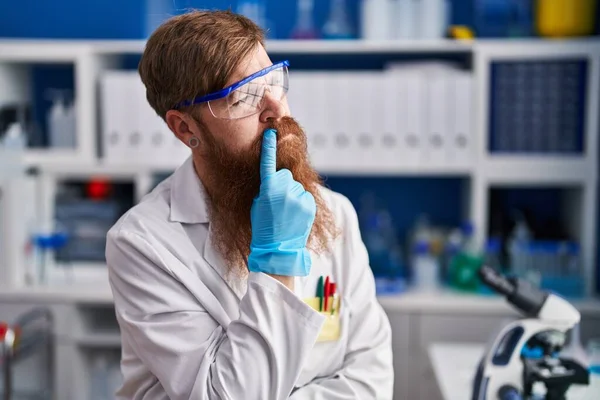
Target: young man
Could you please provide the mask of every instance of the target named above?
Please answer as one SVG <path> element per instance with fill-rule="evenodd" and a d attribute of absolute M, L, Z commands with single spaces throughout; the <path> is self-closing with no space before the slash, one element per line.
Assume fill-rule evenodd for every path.
<path fill-rule="evenodd" d="M 192 155 L 178 170 L 123 216 L 109 232 L 106 252 L 117 317 L 121 328 L 124 384 L 117 394 L 120 399 L 391 399 L 393 382 L 391 335 L 388 319 L 376 299 L 373 278 L 354 209 L 348 199 L 323 187 L 308 161 L 305 133 L 291 117 L 286 98 L 288 81 L 287 62 L 272 63 L 265 50 L 263 31 L 247 18 L 226 11 L 191 12 L 168 20 L 150 37 L 138 68 L 150 103 L 178 138 L 190 148 Z M 317 290 L 335 295 L 316 298 Z"/>

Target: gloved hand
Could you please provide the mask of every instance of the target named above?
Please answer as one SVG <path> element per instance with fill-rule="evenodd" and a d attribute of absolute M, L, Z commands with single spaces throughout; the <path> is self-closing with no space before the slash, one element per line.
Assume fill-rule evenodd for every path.
<path fill-rule="evenodd" d="M 276 172 L 276 132 L 273 128 L 264 132 L 262 144 L 260 167 L 261 181 L 259 195 L 254 199 L 251 209 L 251 216 L 252 236 L 248 264 L 250 272 L 262 272 L 273 275 L 296 276 L 305 276 L 309 274 L 311 265 L 311 257 L 306 247 L 307 241 L 316 215 L 316 204 L 313 196 L 303 188 L 299 182 L 295 181 L 289 169 L 282 169 Z"/>

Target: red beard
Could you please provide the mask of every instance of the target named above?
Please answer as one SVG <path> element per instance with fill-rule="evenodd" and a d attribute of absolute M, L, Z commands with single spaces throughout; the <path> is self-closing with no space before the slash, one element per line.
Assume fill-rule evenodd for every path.
<path fill-rule="evenodd" d="M 213 243 L 226 261 L 230 271 L 246 272 L 247 268 L 247 261 L 250 250 L 251 234 L 250 210 L 254 199 L 259 194 L 260 182 L 260 163 L 262 135 L 253 143 L 249 151 L 234 154 L 222 144 L 216 141 L 212 135 L 206 135 L 207 154 L 205 160 L 208 182 L 204 182 L 210 201 L 208 202 Z M 334 217 L 320 194 L 321 178 L 308 161 L 307 142 L 305 133 L 296 121 L 290 117 L 285 117 L 270 126 L 277 130 L 277 170 L 285 168 L 290 170 L 295 180 L 314 196 L 318 208 L 308 242 L 308 248 L 316 254 L 321 254 L 330 250 L 331 244 L 337 233 Z"/>

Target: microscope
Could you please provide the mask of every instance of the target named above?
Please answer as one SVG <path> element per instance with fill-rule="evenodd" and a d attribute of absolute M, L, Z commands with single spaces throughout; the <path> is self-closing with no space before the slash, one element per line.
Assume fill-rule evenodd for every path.
<path fill-rule="evenodd" d="M 544 385 L 546 390 L 543 400 L 566 400 L 566 393 L 572 384 L 589 385 L 589 372 L 584 360 L 576 360 L 558 356 L 565 343 L 566 335 L 580 320 L 580 312 L 560 296 L 537 289 L 525 281 L 514 278 L 506 278 L 490 267 L 484 266 L 479 269 L 479 275 L 482 281 L 497 292 L 505 296 L 508 302 L 523 314 L 523 318 L 514 321 L 503 327 L 498 334 L 494 336 L 479 364 L 475 377 L 471 400 L 532 400 L 535 386 Z M 522 349 L 535 349 L 539 352 L 534 356 L 527 356 Z"/>

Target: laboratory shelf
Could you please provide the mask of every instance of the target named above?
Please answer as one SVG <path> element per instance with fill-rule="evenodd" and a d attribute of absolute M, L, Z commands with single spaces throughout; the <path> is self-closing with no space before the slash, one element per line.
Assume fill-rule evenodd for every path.
<path fill-rule="evenodd" d="M 0 61 L 5 62 L 30 63 L 37 63 L 41 62 L 48 63 L 55 63 L 74 62 L 81 56 L 91 52 L 90 42 L 80 41 L 45 40 L 7 39 L 2 39 L 0 42 Z"/>
<path fill-rule="evenodd" d="M 474 42 L 444 39 L 438 40 L 405 41 L 401 40 L 374 41 L 364 40 L 271 40 L 266 42 L 266 47 L 269 52 L 294 54 L 335 53 L 390 53 L 407 52 L 462 53 L 471 51 Z M 92 51 L 97 54 L 110 55 L 133 54 L 140 54 L 144 51 L 146 40 L 97 40 L 89 41 L 67 40 L 52 41 L 42 40 L 31 41 L 27 40 L 2 40 L 0 44 L 0 50 L 5 49 L 13 54 L 13 59 L 22 54 L 21 58 L 26 60 L 35 58 L 25 56 L 35 52 L 39 48 L 44 49 L 40 54 L 51 54 L 51 50 L 57 50 L 57 54 L 66 57 Z M 14 51 L 15 46 L 22 46 L 19 52 Z"/>
<path fill-rule="evenodd" d="M 24 162 L 27 167 L 40 167 L 45 170 L 60 169 L 73 171 L 80 168 L 90 162 L 78 157 L 78 153 L 76 150 L 60 149 L 45 150 L 43 149 L 30 149 L 25 152 L 24 158 Z"/>
<path fill-rule="evenodd" d="M 481 313 L 502 314 L 512 311 L 512 306 L 507 303 L 504 297 L 497 295 L 482 295 L 455 291 L 447 289 L 441 289 L 436 291 L 423 292 L 412 290 L 399 294 L 378 296 L 378 301 L 384 309 L 391 311 L 419 312 L 424 311 L 434 312 L 457 311 L 477 314 Z M 0 290 L 0 302 L 13 301 L 17 302 L 32 301 L 55 303 L 74 303 L 88 307 L 107 307 L 113 305 L 113 296 L 108 282 L 99 282 L 94 285 L 52 286 L 42 287 L 25 287 Z M 112 332 L 108 333 L 92 333 L 86 332 L 75 337 L 75 341 L 84 346 L 102 346 L 111 347 L 116 341 L 118 334 Z M 573 300 L 573 304 L 582 312 L 600 312 L 600 298 L 585 298 Z"/>
<path fill-rule="evenodd" d="M 464 53 L 478 50 L 483 47 L 487 50 L 504 53 L 510 53 L 529 56 L 550 51 L 567 52 L 571 54 L 589 52 L 590 48 L 600 48 L 600 41 L 594 38 L 584 39 L 550 40 L 533 38 L 524 40 L 496 39 L 455 40 L 448 39 L 426 40 L 267 40 L 266 45 L 268 52 L 295 54 L 322 53 L 326 54 L 347 53 Z M 146 40 L 61 40 L 1 39 L 0 44 L 0 60 L 24 62 L 35 62 L 42 61 L 57 62 L 74 61 L 78 56 L 92 53 L 102 55 L 142 54 L 145 47 Z"/>
<path fill-rule="evenodd" d="M 0 287 L 0 302 L 22 302 L 65 303 L 69 304 L 73 303 L 95 305 L 111 305 L 113 302 L 112 292 L 107 279 L 103 280 L 98 280 L 94 283 L 84 284 L 64 285 L 42 286 L 2 287 Z"/>
<path fill-rule="evenodd" d="M 592 52 L 596 52 L 600 50 L 600 40 L 594 36 L 587 38 L 565 39 L 564 38 L 554 39 L 533 38 L 527 39 L 503 39 L 497 38 L 483 39 L 479 39 L 473 42 L 473 50 L 477 52 L 482 51 L 493 55 L 498 58 L 527 59 L 533 58 L 541 56 L 547 56 L 550 52 L 554 56 L 560 55 L 565 56 L 580 55 L 587 56 Z"/>
<path fill-rule="evenodd" d="M 433 312 L 442 314 L 445 312 L 459 312 L 469 314 L 486 314 L 493 315 L 510 313 L 518 316 L 518 314 L 503 296 L 495 295 L 483 295 L 459 292 L 451 290 L 441 289 L 436 291 L 422 292 L 411 290 L 403 294 L 390 296 L 378 296 L 378 301 L 386 311 L 426 312 Z M 572 301 L 576 308 L 582 312 L 596 312 L 600 311 L 600 299 L 591 298 L 587 299 L 579 299 Z"/>
<path fill-rule="evenodd" d="M 495 51 L 518 53 L 525 55 L 534 53 L 552 51 L 566 51 L 570 53 L 589 51 L 590 47 L 600 48 L 600 42 L 594 38 L 586 39 L 550 40 L 533 38 L 524 40 L 496 39 L 456 40 L 447 39 L 426 40 L 269 40 L 265 43 L 269 52 L 297 54 L 318 53 L 334 54 L 339 53 L 425 53 L 462 53 L 474 51 L 481 47 Z M 20 61 L 57 60 L 74 60 L 79 54 L 92 53 L 105 55 L 142 54 L 146 40 L 44 40 L 4 39 L 0 42 L 0 59 Z"/>
<path fill-rule="evenodd" d="M 302 54 L 303 53 L 324 53 L 328 54 L 345 53 L 396 53 L 400 52 L 411 53 L 459 53 L 470 52 L 472 49 L 472 42 L 451 40 L 415 40 L 411 41 L 401 40 L 384 40 L 380 41 L 360 40 L 309 40 L 305 41 L 291 40 L 275 40 L 266 43 L 266 48 L 269 52 Z"/>
<path fill-rule="evenodd" d="M 58 177 L 88 177 L 96 175 L 103 175 L 111 177 L 131 177 L 141 174 L 171 173 L 177 169 L 183 161 L 176 163 L 141 163 L 117 164 L 107 163 L 101 160 L 95 161 L 73 159 L 68 152 L 47 152 L 43 150 L 32 150 L 24 157 L 27 167 L 41 167 L 45 173 Z M 406 165 L 400 164 L 393 166 L 361 165 L 357 163 L 356 168 L 328 166 L 320 166 L 318 162 L 312 165 L 321 173 L 325 175 L 349 175 L 414 176 L 450 176 L 469 177 L 473 172 L 476 165 L 445 165 L 437 164 Z"/>
<path fill-rule="evenodd" d="M 121 347 L 121 338 L 119 333 L 90 333 L 84 335 L 78 336 L 74 338 L 75 341 L 79 346 L 87 348 L 106 349 L 117 349 Z"/>
<path fill-rule="evenodd" d="M 116 165 L 99 162 L 93 162 L 85 161 L 79 162 L 71 160 L 66 162 L 57 158 L 47 158 L 37 157 L 38 164 L 35 160 L 29 159 L 28 167 L 38 166 L 42 167 L 44 172 L 59 178 L 83 178 L 101 175 L 112 179 L 117 178 L 131 178 L 144 173 L 153 173 L 165 171 L 172 171 L 177 167 L 163 167 L 147 165 Z"/>
<path fill-rule="evenodd" d="M 482 164 L 483 172 L 490 184 L 499 185 L 506 184 L 510 185 L 519 184 L 525 184 L 534 186 L 552 184 L 563 184 L 567 185 L 578 184 L 584 184 L 588 182 L 593 182 L 596 177 L 594 172 L 595 164 L 593 160 L 580 156 L 536 156 L 530 155 L 514 156 L 499 156 L 488 156 Z"/>
<path fill-rule="evenodd" d="M 420 165 L 405 165 L 389 166 L 363 165 L 357 164 L 355 168 L 326 166 L 321 168 L 318 163 L 314 163 L 315 168 L 322 174 L 330 176 L 367 176 L 371 175 L 384 176 L 402 176 L 425 177 L 444 177 L 448 176 L 455 177 L 469 177 L 473 172 L 475 166 L 461 165 L 444 165 L 428 164 L 424 163 Z"/>

